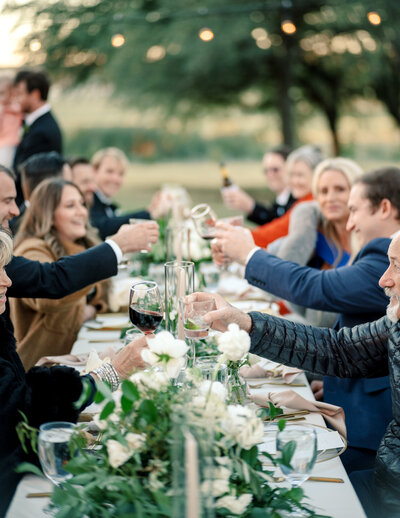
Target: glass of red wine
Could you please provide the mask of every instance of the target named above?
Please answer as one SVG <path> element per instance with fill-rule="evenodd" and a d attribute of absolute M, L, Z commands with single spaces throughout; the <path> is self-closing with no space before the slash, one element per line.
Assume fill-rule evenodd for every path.
<path fill-rule="evenodd" d="M 215 234 L 215 226 L 217 221 L 217 217 L 211 208 L 208 204 L 203 203 L 194 207 L 191 211 L 191 216 L 195 226 L 197 232 L 203 239 L 210 240 L 214 238 Z"/>
<path fill-rule="evenodd" d="M 157 283 L 152 281 L 142 281 L 132 285 L 130 290 L 129 311 L 129 316 L 132 323 L 135 326 L 146 335 L 152 334 L 160 324 L 163 318 L 163 305 Z"/>

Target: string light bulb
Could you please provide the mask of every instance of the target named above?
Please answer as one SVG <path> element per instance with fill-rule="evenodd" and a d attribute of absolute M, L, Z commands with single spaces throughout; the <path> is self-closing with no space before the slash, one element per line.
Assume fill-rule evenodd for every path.
<path fill-rule="evenodd" d="M 118 33 L 113 35 L 111 41 L 111 45 L 116 48 L 123 46 L 125 42 L 125 38 L 122 34 Z"/>
<path fill-rule="evenodd" d="M 214 37 L 214 34 L 212 30 L 208 28 L 202 28 L 199 32 L 199 37 L 202 41 L 207 42 L 211 41 Z"/>
<path fill-rule="evenodd" d="M 294 23 L 291 20 L 287 19 L 285 20 L 283 20 L 281 24 L 281 28 L 283 32 L 290 35 L 295 33 L 296 31 L 296 27 Z"/>
<path fill-rule="evenodd" d="M 367 15 L 368 21 L 373 25 L 380 25 L 381 21 L 381 18 L 379 14 L 375 11 L 369 11 Z"/>
<path fill-rule="evenodd" d="M 41 48 L 42 46 L 40 40 L 36 39 L 33 39 L 30 43 L 29 47 L 30 47 L 31 52 L 38 52 Z"/>

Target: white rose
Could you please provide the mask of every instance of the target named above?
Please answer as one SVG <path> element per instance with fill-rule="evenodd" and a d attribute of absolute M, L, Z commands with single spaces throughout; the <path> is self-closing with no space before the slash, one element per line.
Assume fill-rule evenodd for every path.
<path fill-rule="evenodd" d="M 217 337 L 218 349 L 220 352 L 224 353 L 227 359 L 231 361 L 238 361 L 242 359 L 249 350 L 250 346 L 250 338 L 247 332 L 241 330 L 236 323 L 230 323 L 227 331 Z"/>
<path fill-rule="evenodd" d="M 227 391 L 222 383 L 216 381 L 212 382 L 209 380 L 204 380 L 199 386 L 199 393 L 207 397 L 210 394 L 214 394 L 212 395 L 219 397 L 224 402 L 227 396 Z"/>
<path fill-rule="evenodd" d="M 130 449 L 133 451 L 137 451 L 142 449 L 146 442 L 146 435 L 144 434 L 138 434 L 130 432 L 126 435 L 126 439 Z"/>
<path fill-rule="evenodd" d="M 192 399 L 192 403 L 194 410 L 198 409 L 200 412 L 200 413 L 205 415 L 207 419 L 217 418 L 220 419 L 224 417 L 226 412 L 226 406 L 224 401 L 220 399 L 221 398 L 212 394 L 208 398 L 202 395 L 196 396 Z M 199 412 L 195 412 L 198 416 Z"/>
<path fill-rule="evenodd" d="M 255 413 L 252 409 L 238 405 L 229 405 L 227 409 L 227 414 L 225 419 L 221 423 L 222 428 L 226 436 L 230 438 L 242 448 L 245 449 L 251 449 L 253 446 L 262 442 L 264 434 L 264 426 L 262 421 Z"/>
<path fill-rule="evenodd" d="M 130 376 L 130 380 L 138 386 L 140 390 L 147 389 L 152 389 L 157 391 L 161 391 L 169 385 L 169 380 L 164 372 L 157 372 L 153 370 L 147 371 L 140 371 Z"/>
<path fill-rule="evenodd" d="M 229 481 L 220 479 L 212 479 L 204 481 L 201 485 L 201 490 L 202 494 L 207 495 L 212 494 L 213 497 L 219 497 L 229 492 Z"/>
<path fill-rule="evenodd" d="M 243 494 L 238 498 L 231 495 L 224 496 L 217 501 L 216 506 L 218 508 L 224 508 L 234 514 L 239 515 L 243 515 L 253 498 L 251 494 Z"/>
<path fill-rule="evenodd" d="M 131 456 L 133 452 L 131 450 L 115 440 L 110 439 L 106 443 L 109 461 L 112 467 L 117 468 L 126 462 Z"/>
<path fill-rule="evenodd" d="M 188 347 L 183 340 L 175 339 L 172 334 L 166 331 L 162 331 L 156 335 L 151 339 L 148 340 L 148 344 L 149 348 L 142 351 L 142 359 L 147 363 L 151 365 L 159 364 L 163 366 L 166 373 L 169 378 L 176 378 L 185 364 L 185 357 Z"/>

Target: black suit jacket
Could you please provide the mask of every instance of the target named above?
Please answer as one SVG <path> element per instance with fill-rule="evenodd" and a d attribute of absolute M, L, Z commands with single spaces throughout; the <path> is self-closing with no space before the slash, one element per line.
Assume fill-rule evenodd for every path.
<path fill-rule="evenodd" d="M 14 170 L 17 175 L 17 204 L 20 205 L 23 200 L 18 166 L 28 158 L 36 153 L 55 151 L 62 154 L 62 137 L 60 129 L 56 121 L 51 112 L 47 112 L 33 122 L 17 147 L 13 165 Z"/>
<path fill-rule="evenodd" d="M 123 224 L 128 224 L 130 218 L 150 219 L 150 215 L 148 211 L 144 210 L 130 213 L 126 213 L 122 215 L 118 215 L 118 208 L 116 204 L 112 203 L 108 204 L 101 200 L 95 192 L 92 205 L 90 209 L 90 216 L 91 224 L 98 229 L 101 237 L 103 239 L 116 233 Z"/>
<path fill-rule="evenodd" d="M 280 217 L 288 211 L 296 200 L 291 193 L 288 200 L 285 205 L 278 204 L 276 201 L 272 204 L 268 206 L 256 202 L 253 211 L 246 216 L 248 220 L 257 224 L 260 225 L 271 222 L 273 220 Z"/>
<path fill-rule="evenodd" d="M 57 261 L 49 263 L 42 263 L 30 260 L 20 256 L 14 256 L 11 261 L 6 267 L 7 274 L 12 281 L 12 285 L 7 291 L 7 295 L 11 297 L 24 297 L 57 299 L 68 295 L 86 286 L 117 274 L 118 268 L 116 256 L 112 248 L 108 244 L 103 243 L 78 254 L 62 257 Z"/>

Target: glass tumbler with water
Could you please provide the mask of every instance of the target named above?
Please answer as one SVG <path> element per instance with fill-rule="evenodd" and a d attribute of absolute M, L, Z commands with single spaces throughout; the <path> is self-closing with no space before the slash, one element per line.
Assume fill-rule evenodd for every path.
<path fill-rule="evenodd" d="M 72 474 L 65 470 L 65 465 L 71 460 L 71 451 L 69 443 L 72 435 L 75 430 L 75 424 L 67 422 L 50 422 L 41 425 L 40 427 L 38 439 L 39 459 L 44 473 L 55 485 L 60 486 L 63 482 L 72 477 Z"/>
<path fill-rule="evenodd" d="M 283 464 L 280 465 L 282 472 L 293 487 L 299 487 L 303 482 L 307 480 L 315 463 L 317 452 L 317 439 L 315 429 L 311 426 L 306 425 L 288 424 L 282 431 L 278 431 L 276 437 L 276 446 L 277 452 L 282 452 L 293 446 L 294 450 L 290 461 L 290 467 Z"/>

